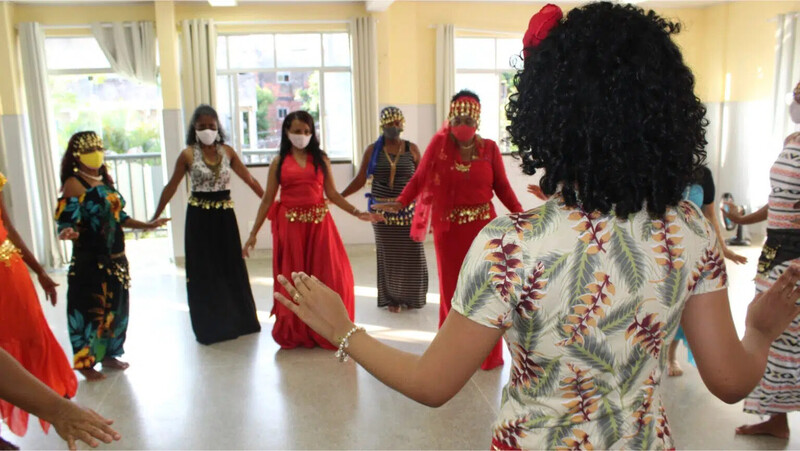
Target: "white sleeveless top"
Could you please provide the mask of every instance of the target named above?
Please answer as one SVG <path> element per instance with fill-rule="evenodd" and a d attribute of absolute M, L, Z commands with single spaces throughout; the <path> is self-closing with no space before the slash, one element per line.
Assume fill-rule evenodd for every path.
<path fill-rule="evenodd" d="M 221 157 L 218 170 L 215 170 L 206 163 L 203 158 L 203 153 L 198 144 L 193 146 L 193 162 L 190 168 L 190 172 L 192 191 L 197 192 L 213 192 L 229 190 L 231 177 L 231 166 L 230 159 L 227 153 L 221 145 L 217 144 L 217 153 Z"/>

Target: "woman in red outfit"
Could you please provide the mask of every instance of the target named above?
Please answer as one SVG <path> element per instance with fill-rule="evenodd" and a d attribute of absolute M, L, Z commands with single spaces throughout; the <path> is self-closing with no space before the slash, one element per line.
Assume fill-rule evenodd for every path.
<path fill-rule="evenodd" d="M 423 241 L 430 222 L 433 230 L 440 286 L 440 303 L 439 326 L 443 324 L 449 312 L 459 273 L 464 259 L 475 237 L 496 215 L 492 202 L 494 193 L 512 213 L 522 212 L 522 208 L 507 179 L 502 157 L 497 144 L 476 134 L 480 119 L 480 102 L 477 95 L 469 91 L 461 91 L 452 98 L 448 122 L 432 139 L 426 150 L 419 168 L 398 198 L 397 203 L 375 204 L 374 209 L 396 210 L 417 200 L 417 211 L 414 218 L 411 233 L 413 239 Z M 481 366 L 485 371 L 503 365 L 501 339 Z"/>
<path fill-rule="evenodd" d="M 288 114 L 283 124 L 279 156 L 271 162 L 266 190 L 261 202 L 253 228 L 243 250 L 243 254 L 246 258 L 256 245 L 256 235 L 267 217 L 272 223 L 273 247 L 273 276 L 283 275 L 289 278 L 292 272 L 303 271 L 314 275 L 340 294 L 351 319 L 354 319 L 354 281 L 351 266 L 343 244 L 326 204 L 324 195 L 342 209 L 365 221 L 380 221 L 382 216 L 360 211 L 341 197 L 335 186 L 328 158 L 321 149 L 316 135 L 312 116 L 303 110 Z M 332 350 L 336 348 L 306 325 L 282 304 L 275 302 L 271 313 L 277 317 L 272 333 L 274 339 L 284 349 L 319 346 Z M 276 291 L 287 294 L 277 281 L 274 285 Z M 280 187 L 280 201 L 274 201 Z"/>
<path fill-rule="evenodd" d="M 56 305 L 56 283 L 50 278 L 25 245 L 11 223 L 2 199 L 2 191 L 7 179 L 0 173 L 0 347 L 16 359 L 25 369 L 63 397 L 72 398 L 77 390 L 78 382 L 67 357 L 52 333 L 43 314 L 35 288 L 28 272 L 28 267 L 37 274 L 40 283 L 52 305 Z M 23 436 L 27 432 L 28 412 L 0 399 L 0 414 L 14 435 Z M 43 428 L 46 432 L 50 426 L 40 419 Z M 0 439 L 0 449 L 7 443 Z"/>

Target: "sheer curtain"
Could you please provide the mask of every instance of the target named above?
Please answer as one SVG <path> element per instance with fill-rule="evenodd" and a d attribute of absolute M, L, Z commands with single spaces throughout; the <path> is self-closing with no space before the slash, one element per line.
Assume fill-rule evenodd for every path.
<path fill-rule="evenodd" d="M 454 25 L 450 24 L 441 24 L 436 27 L 436 118 L 435 130 L 439 129 L 447 117 L 451 98 L 455 93 L 455 32 Z"/>
<path fill-rule="evenodd" d="M 212 19 L 195 19 L 181 21 L 182 35 L 182 81 L 184 105 L 184 117 L 190 117 L 197 106 L 201 104 L 208 104 L 216 108 L 216 44 L 217 38 L 216 27 Z"/>
<path fill-rule="evenodd" d="M 800 28 L 798 28 L 798 13 L 778 14 L 777 23 L 775 53 L 775 66 L 772 103 L 773 107 L 773 137 L 779 147 L 785 137 L 796 129 L 789 116 L 787 106 L 790 101 L 790 96 L 795 86 L 800 80 L 800 37 Z"/>
<path fill-rule="evenodd" d="M 106 56 L 113 70 L 117 73 L 148 83 L 157 83 L 156 46 L 156 39 L 154 22 L 144 22 L 115 22 L 110 24 L 98 23 L 91 23 L 92 33 Z"/>
<path fill-rule="evenodd" d="M 360 161 L 360 154 L 367 146 L 373 142 L 378 131 L 378 75 L 377 52 L 376 21 L 373 17 L 360 17 L 351 20 L 350 29 L 353 51 L 353 76 L 356 131 L 355 148 L 353 152 L 353 162 Z"/>
<path fill-rule="evenodd" d="M 36 22 L 19 23 L 19 35 L 22 65 L 27 104 L 27 115 L 30 126 L 31 140 L 33 150 L 37 192 L 39 199 L 37 216 L 40 222 L 40 238 L 45 259 L 44 264 L 49 267 L 66 263 L 66 250 L 57 238 L 57 231 L 53 217 L 60 184 L 58 181 L 57 170 L 53 160 L 56 140 L 53 134 L 55 128 L 49 97 L 47 66 L 45 56 L 45 37 L 41 26 Z"/>

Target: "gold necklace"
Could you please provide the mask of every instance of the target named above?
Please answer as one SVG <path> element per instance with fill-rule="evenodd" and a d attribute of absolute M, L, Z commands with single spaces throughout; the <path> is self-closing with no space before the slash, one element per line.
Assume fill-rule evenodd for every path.
<path fill-rule="evenodd" d="M 221 171 L 222 156 L 217 151 L 217 159 L 216 163 L 209 163 L 204 153 L 201 148 L 202 159 L 207 168 L 210 169 L 214 176 L 215 181 L 219 179 L 220 169 Z"/>
<path fill-rule="evenodd" d="M 397 164 L 403 152 L 401 152 L 403 143 L 401 140 L 400 146 L 394 160 L 393 161 L 385 146 L 383 150 L 390 165 L 390 172 L 389 185 L 390 189 L 394 189 L 394 184 L 396 173 L 397 168 Z"/>
<path fill-rule="evenodd" d="M 469 163 L 465 164 L 458 161 L 454 161 L 455 165 L 455 168 L 458 172 L 467 173 L 470 171 L 471 166 L 474 154 L 474 151 L 470 152 Z M 466 147 L 459 145 L 462 149 L 471 149 L 475 147 L 474 141 L 470 147 Z"/>

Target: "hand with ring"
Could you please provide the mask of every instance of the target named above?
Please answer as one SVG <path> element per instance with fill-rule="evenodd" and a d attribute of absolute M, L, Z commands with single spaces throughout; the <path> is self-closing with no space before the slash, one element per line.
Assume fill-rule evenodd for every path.
<path fill-rule="evenodd" d="M 354 325 L 344 305 L 340 295 L 317 279 L 301 272 L 293 273 L 291 281 L 282 275 L 277 276 L 278 281 L 286 291 L 291 299 L 279 292 L 275 292 L 275 299 L 291 311 L 316 332 L 332 343 L 352 329 Z"/>

